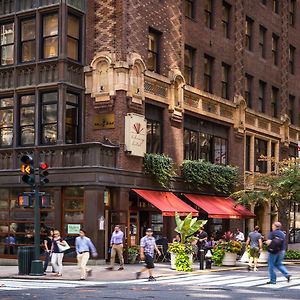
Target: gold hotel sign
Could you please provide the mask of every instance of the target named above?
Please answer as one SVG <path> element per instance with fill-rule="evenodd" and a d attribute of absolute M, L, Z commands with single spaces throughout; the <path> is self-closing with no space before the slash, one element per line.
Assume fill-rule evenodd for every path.
<path fill-rule="evenodd" d="M 99 114 L 94 117 L 94 120 L 93 125 L 94 129 L 114 129 L 115 127 L 115 115 L 113 114 Z"/>

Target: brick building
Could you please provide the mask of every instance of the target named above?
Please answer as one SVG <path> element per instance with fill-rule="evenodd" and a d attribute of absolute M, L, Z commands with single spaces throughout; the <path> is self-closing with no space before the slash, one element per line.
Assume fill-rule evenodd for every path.
<path fill-rule="evenodd" d="M 296 156 L 300 130 L 299 100 L 300 92 L 296 88 L 300 73 L 298 55 L 299 41 L 296 37 L 300 29 L 299 1 L 290 1 L 146 0 L 36 0 L 26 1 L 0 0 L 1 55 L 0 74 L 0 114 L 1 118 L 0 137 L 0 254 L 13 257 L 17 246 L 33 242 L 33 209 L 16 206 L 18 194 L 30 189 L 22 183 L 19 166 L 21 156 L 28 153 L 50 165 L 50 183 L 42 190 L 50 194 L 52 206 L 41 209 L 42 228 L 56 227 L 72 242 L 75 228 L 83 225 L 97 245 L 101 258 L 106 258 L 111 228 L 118 223 L 125 229 L 127 246 L 136 244 L 146 226 L 153 226 L 157 237 L 173 235 L 173 221 L 166 209 L 160 209 L 154 193 L 164 189 L 143 172 L 143 152 L 164 153 L 172 157 L 178 167 L 184 159 L 204 159 L 219 164 L 231 164 L 239 167 L 241 173 L 248 175 L 245 184 L 249 186 L 254 172 L 271 172 L 272 165 L 257 161 L 261 154 L 274 156 L 278 159 L 289 156 Z M 242 221 L 228 218 L 210 218 L 209 231 L 224 230 L 238 226 L 252 227 L 253 220 Z M 201 209 L 183 197 L 180 193 L 198 193 L 187 189 L 179 177 L 168 196 L 180 205 Z M 264 233 L 270 229 L 270 206 L 252 208 L 257 216 L 256 222 L 262 226 Z M 13 234 L 16 244 L 13 251 L 5 246 L 6 236 Z"/>

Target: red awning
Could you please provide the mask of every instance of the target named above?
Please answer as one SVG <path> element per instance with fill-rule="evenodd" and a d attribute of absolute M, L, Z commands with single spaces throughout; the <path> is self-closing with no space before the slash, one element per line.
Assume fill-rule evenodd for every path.
<path fill-rule="evenodd" d="M 187 198 L 203 210 L 208 213 L 208 218 L 215 218 L 234 219 L 251 218 L 256 216 L 254 214 L 243 206 L 239 204 L 237 206 L 233 199 L 224 197 L 212 196 L 201 195 L 191 194 L 184 194 Z"/>
<path fill-rule="evenodd" d="M 147 190 L 133 189 L 137 194 L 157 208 L 161 211 L 163 216 L 175 216 L 176 211 L 179 215 L 183 216 L 187 215 L 191 212 L 194 216 L 198 216 L 198 211 L 193 208 L 187 204 L 170 192 L 166 192 Z"/>

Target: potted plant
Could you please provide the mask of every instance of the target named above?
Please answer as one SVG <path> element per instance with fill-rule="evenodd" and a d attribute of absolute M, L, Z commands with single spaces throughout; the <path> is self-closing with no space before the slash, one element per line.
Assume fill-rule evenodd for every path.
<path fill-rule="evenodd" d="M 268 248 L 266 243 L 263 243 L 262 251 L 261 251 L 258 261 L 260 263 L 267 263 L 268 261 Z"/>
<path fill-rule="evenodd" d="M 215 265 L 218 266 L 222 266 L 220 265 L 227 266 L 232 266 L 236 265 L 236 262 L 237 254 L 241 254 L 240 253 L 242 249 L 242 243 L 237 241 L 231 240 L 227 241 L 218 241 L 213 249 L 213 254 L 212 259 Z"/>
<path fill-rule="evenodd" d="M 193 236 L 199 229 L 201 226 L 205 225 L 207 221 L 197 220 L 197 217 L 193 218 L 191 212 L 183 221 L 177 213 L 175 216 L 176 226 L 175 231 L 179 234 L 181 238 L 180 242 L 174 242 L 170 244 L 168 250 L 171 254 L 171 268 L 180 271 L 186 271 L 184 272 L 192 271 L 193 256 L 194 252 L 193 243 L 198 239 Z"/>
<path fill-rule="evenodd" d="M 128 262 L 129 264 L 133 264 L 137 262 L 138 260 L 139 252 L 139 248 L 137 246 L 133 246 L 128 248 Z"/>

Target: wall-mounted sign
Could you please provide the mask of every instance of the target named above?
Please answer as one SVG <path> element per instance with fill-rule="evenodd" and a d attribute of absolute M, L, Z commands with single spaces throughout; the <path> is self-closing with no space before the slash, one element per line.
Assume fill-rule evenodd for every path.
<path fill-rule="evenodd" d="M 134 113 L 130 113 L 125 116 L 125 141 L 126 149 L 131 155 L 143 157 L 146 151 L 146 136 L 147 138 L 146 130 L 146 126 L 147 126 L 145 118 L 143 115 L 136 114 Z"/>
<path fill-rule="evenodd" d="M 68 234 L 79 234 L 81 226 L 80 224 L 68 224 L 67 229 L 68 227 Z"/>
<path fill-rule="evenodd" d="M 115 115 L 113 114 L 99 114 L 94 117 L 93 125 L 94 129 L 114 129 L 115 127 Z"/>

